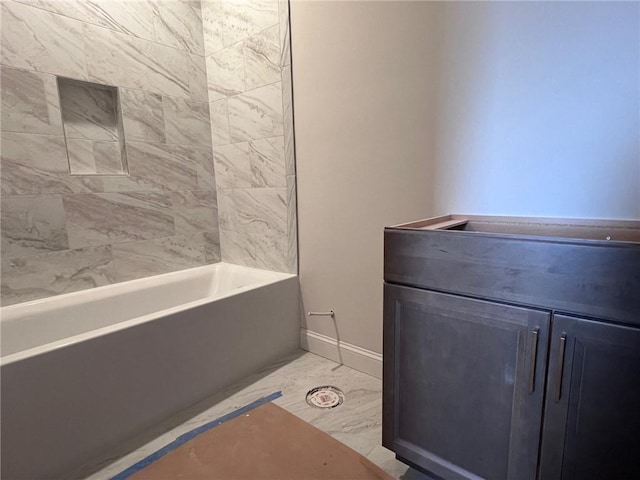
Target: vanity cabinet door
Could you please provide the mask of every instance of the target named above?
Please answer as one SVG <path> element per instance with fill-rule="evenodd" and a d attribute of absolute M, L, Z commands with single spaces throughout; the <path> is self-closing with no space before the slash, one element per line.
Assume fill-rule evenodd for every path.
<path fill-rule="evenodd" d="M 385 284 L 384 313 L 383 445 L 394 451 L 399 458 L 444 479 L 535 479 L 541 426 L 547 346 L 550 316 L 548 312 L 500 304 L 389 284 Z"/>
<path fill-rule="evenodd" d="M 552 330 L 541 458 L 541 480 L 626 480 L 640 477 L 640 329 L 554 314 Z"/>

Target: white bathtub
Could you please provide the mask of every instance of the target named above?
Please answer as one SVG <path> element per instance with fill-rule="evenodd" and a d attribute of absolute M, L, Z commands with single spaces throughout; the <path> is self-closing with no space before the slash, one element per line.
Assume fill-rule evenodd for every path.
<path fill-rule="evenodd" d="M 299 326 L 299 290 L 296 276 L 221 263 L 0 308 L 1 346 L 1 452 L 2 478 L 7 480 L 50 478 L 63 478 L 82 465 L 100 460 L 120 443 L 219 391 L 224 387 L 298 348 Z"/>

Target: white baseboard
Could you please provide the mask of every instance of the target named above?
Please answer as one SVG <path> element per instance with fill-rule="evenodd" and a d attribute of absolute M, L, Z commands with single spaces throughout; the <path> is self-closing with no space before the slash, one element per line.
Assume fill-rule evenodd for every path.
<path fill-rule="evenodd" d="M 356 370 L 366 373 L 377 378 L 382 378 L 382 355 L 355 345 L 340 341 L 339 343 L 336 339 L 302 328 L 300 330 L 300 340 L 301 348 L 305 350 L 345 365 Z"/>

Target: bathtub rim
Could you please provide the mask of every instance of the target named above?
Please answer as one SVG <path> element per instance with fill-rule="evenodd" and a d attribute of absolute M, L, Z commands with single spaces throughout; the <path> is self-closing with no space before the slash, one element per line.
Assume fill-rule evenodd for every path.
<path fill-rule="evenodd" d="M 97 287 L 10 305 L 0 308 L 0 326 L 6 310 L 12 311 L 21 309 L 39 307 L 54 302 L 71 303 L 79 297 L 94 294 L 102 296 L 110 290 L 130 291 L 131 287 L 148 283 L 159 284 L 164 280 L 188 275 L 190 273 L 196 274 L 210 270 L 214 272 L 221 269 L 248 270 L 266 277 L 249 285 L 228 290 L 219 294 L 205 296 L 201 298 L 113 324 L 33 347 L 0 357 L 0 367 L 43 354 L 57 350 L 114 332 L 123 330 L 167 316 L 250 291 L 256 289 L 298 277 L 298 274 L 271 271 L 223 262 L 185 269 Z"/>

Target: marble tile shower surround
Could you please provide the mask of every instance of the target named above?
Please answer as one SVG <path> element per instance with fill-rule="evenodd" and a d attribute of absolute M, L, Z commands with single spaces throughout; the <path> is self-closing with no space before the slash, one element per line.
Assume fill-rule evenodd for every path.
<path fill-rule="evenodd" d="M 2 304 L 5 305 L 220 261 L 217 194 L 213 156 L 201 3 L 197 1 L 127 0 L 4 0 L 0 1 L 1 171 Z M 109 161 L 114 132 L 108 121 L 96 122 L 106 128 L 87 130 L 86 119 L 72 119 L 63 125 L 57 76 L 118 88 L 129 175 L 113 175 Z M 70 175 L 69 161 L 99 163 L 101 175 Z M 75 93 L 70 101 L 81 98 Z"/>
<path fill-rule="evenodd" d="M 71 174 L 127 174 L 126 153 L 118 92 L 115 88 L 58 78 L 58 87 L 63 125 L 70 170 Z"/>
<path fill-rule="evenodd" d="M 217 185 L 222 259 L 231 263 L 289 272 L 297 272 L 297 225 L 289 37 L 289 5 L 287 1 L 266 0 L 211 1 L 203 0 L 202 7 L 210 115 Z"/>
<path fill-rule="evenodd" d="M 291 98 L 288 2 L 280 0 L 193 1 L 189 0 L 1 0 L 0 68 L 2 91 L 1 131 L 2 255 L 2 303 L 6 305 L 223 260 L 266 269 L 290 272 L 297 271 L 296 197 Z M 119 167 L 112 163 L 115 152 L 107 139 L 96 140 L 79 131 L 65 138 L 56 76 L 118 87 L 128 175 L 113 175 Z M 70 161 L 104 175 L 70 175 Z"/>

